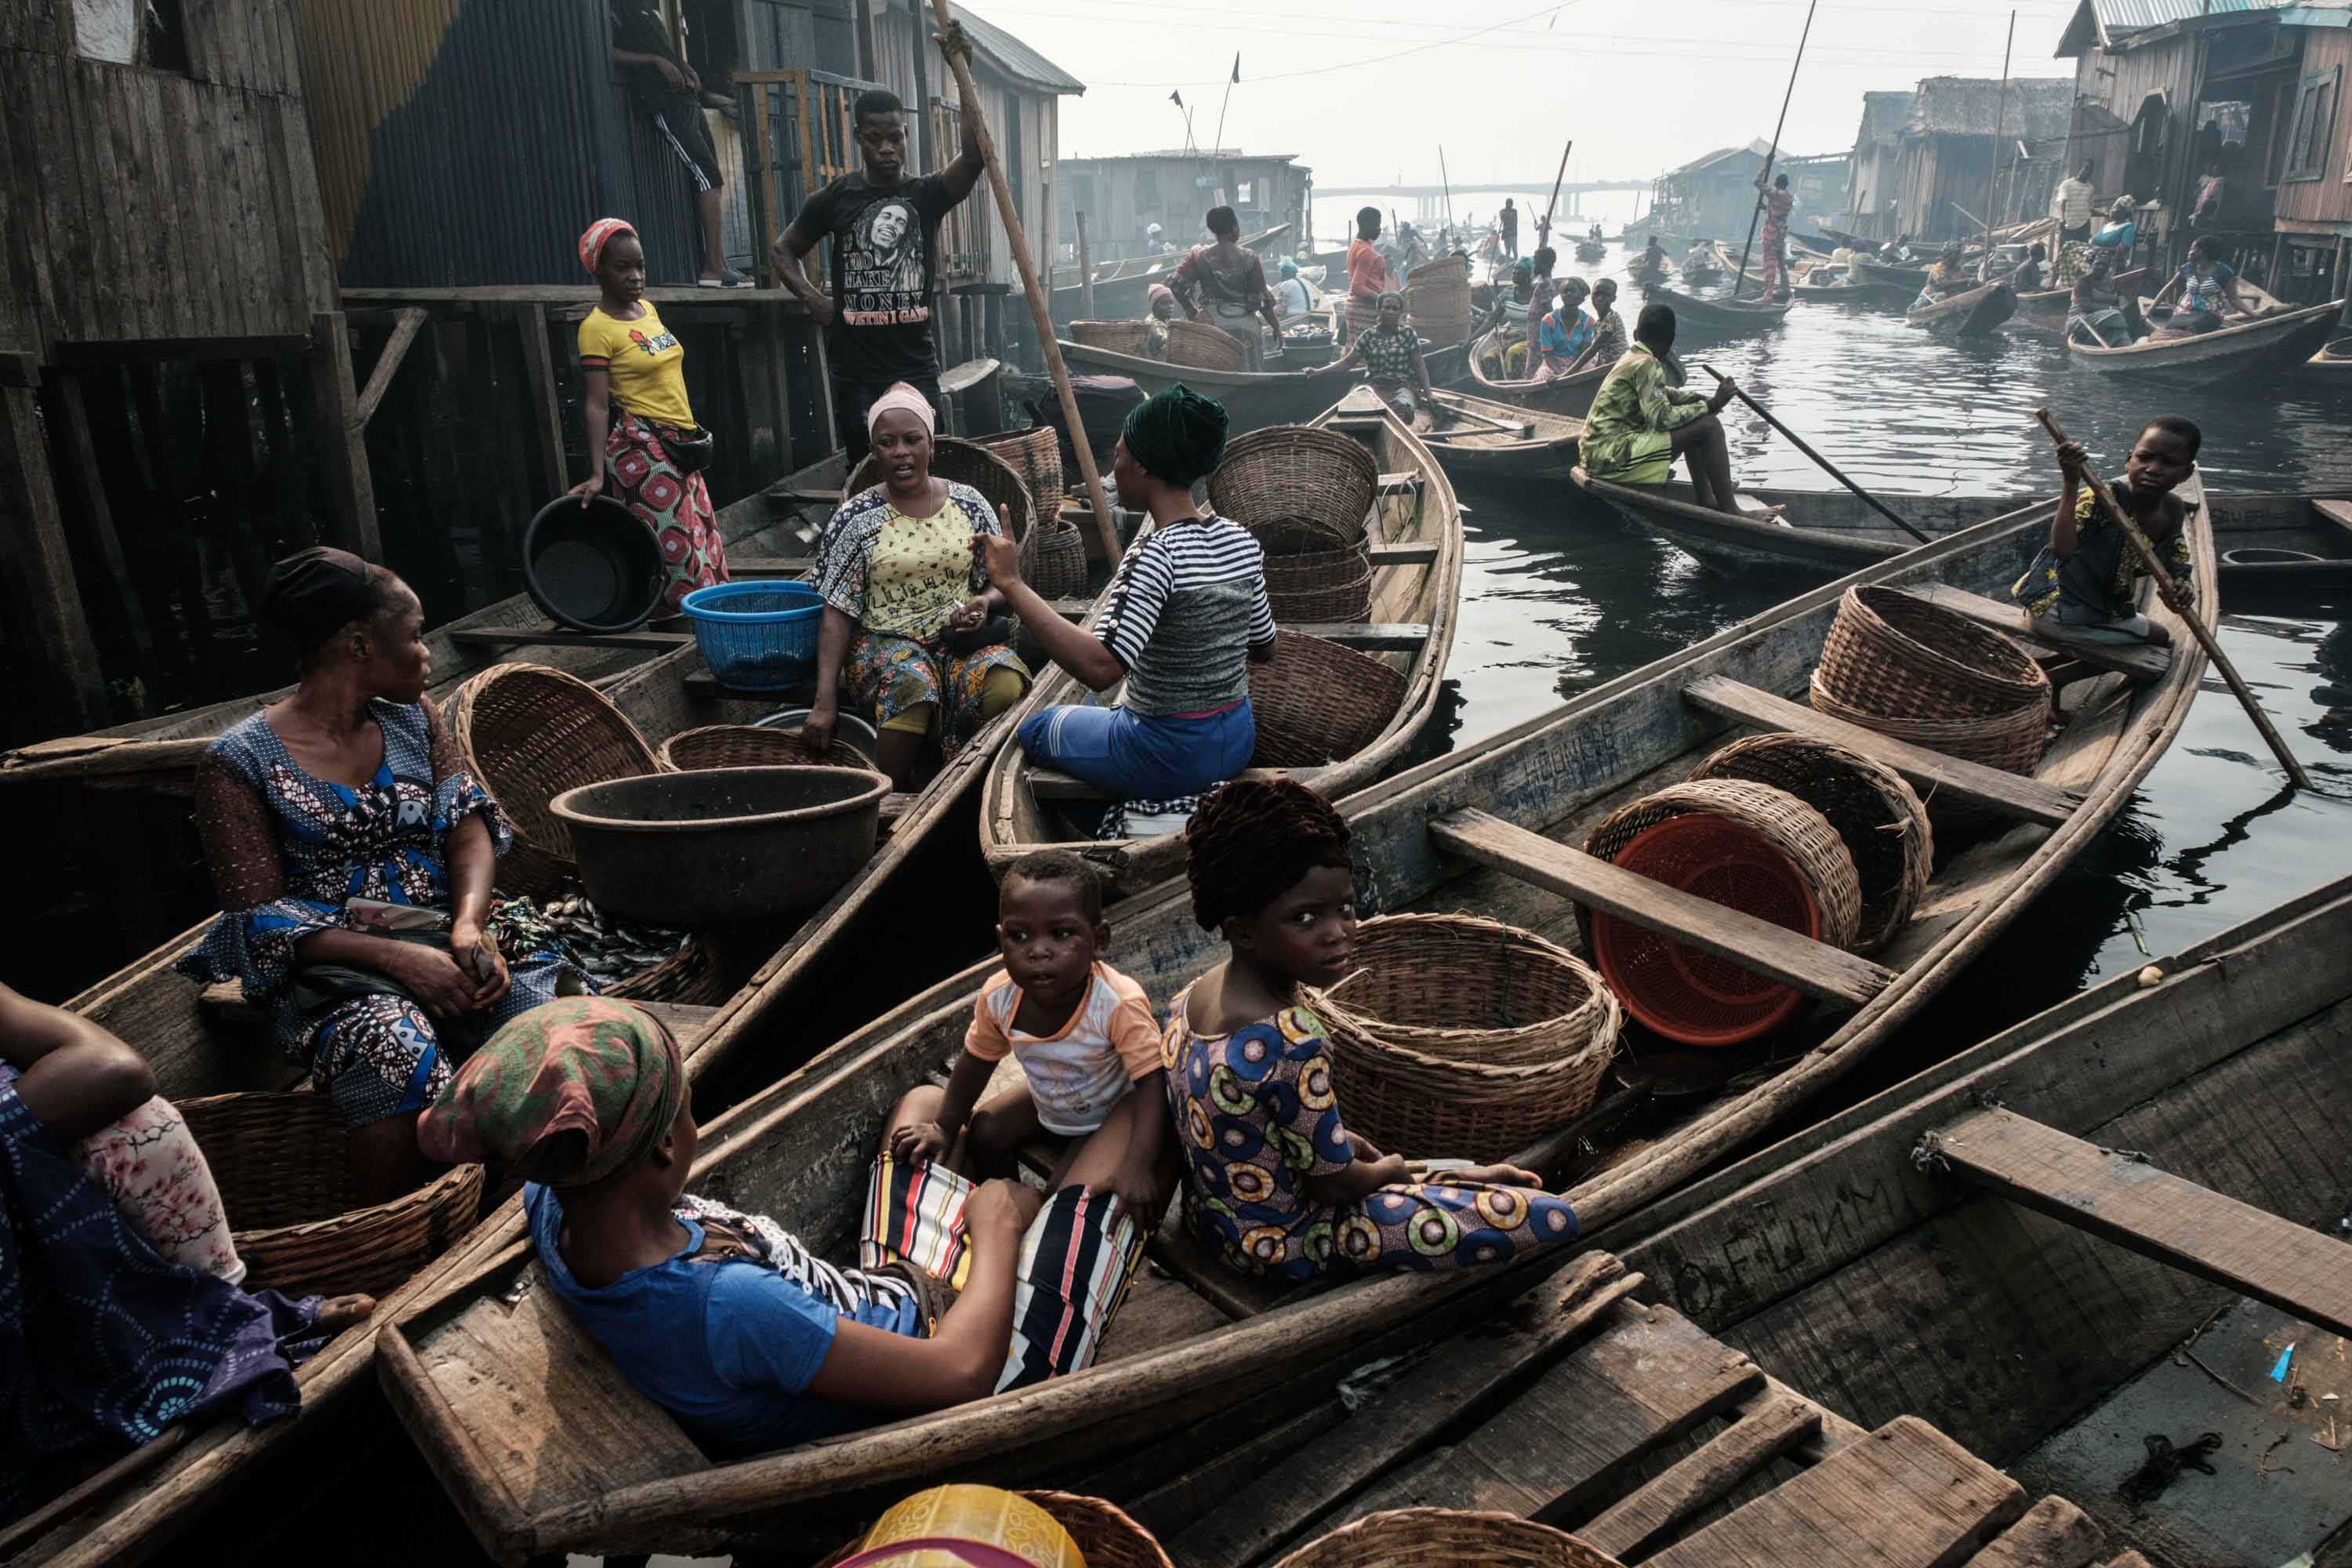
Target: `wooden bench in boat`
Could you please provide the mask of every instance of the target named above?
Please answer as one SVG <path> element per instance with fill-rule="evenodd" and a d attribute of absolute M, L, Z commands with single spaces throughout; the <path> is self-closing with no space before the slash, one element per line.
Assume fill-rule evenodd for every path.
<path fill-rule="evenodd" d="M 1910 588 L 1906 591 L 2042 652 L 2058 654 L 2087 668 L 2123 675 L 2137 682 L 2158 679 L 2170 666 L 2169 650 L 2147 645 L 2117 645 L 2058 640 L 2037 635 L 2030 626 L 2030 618 L 2021 605 L 2004 603 L 1946 584 L 1930 584 Z"/>
<path fill-rule="evenodd" d="M 2352 1336 L 2352 1248 L 2335 1238 L 2155 1168 L 2143 1154 L 2106 1149 L 2008 1110 L 1974 1110 L 1936 1131 L 1923 1145 L 1924 1154 L 1966 1181 L 2174 1268 L 2208 1279 L 2341 1335 Z"/>
<path fill-rule="evenodd" d="M 1030 768 L 1026 774 L 1034 796 L 1040 801 L 1076 802 L 1107 802 L 1118 797 L 1072 775 L 1053 769 Z M 1300 769 L 1252 769 L 1246 770 L 1237 777 L 1265 780 L 1286 776 L 1312 788 L 1327 770 L 1318 768 Z"/>
<path fill-rule="evenodd" d="M 2352 531 L 2352 500 L 2315 500 L 2313 503 L 2314 510 L 2321 519 Z"/>

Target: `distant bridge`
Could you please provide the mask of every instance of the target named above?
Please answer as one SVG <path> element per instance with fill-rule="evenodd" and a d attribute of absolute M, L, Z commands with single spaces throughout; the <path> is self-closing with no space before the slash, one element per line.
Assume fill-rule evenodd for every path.
<path fill-rule="evenodd" d="M 1336 197 L 1373 196 L 1422 199 L 1445 196 L 1449 188 L 1443 184 L 1393 184 L 1382 186 L 1355 186 L 1330 184 L 1318 181 L 1314 187 L 1317 195 Z M 1465 192 L 1495 193 L 1549 197 L 1553 188 L 1550 182 L 1465 180 Z M 1652 179 L 1568 182 L 1559 186 L 1561 195 L 1602 191 L 1650 191 L 1655 184 Z"/>

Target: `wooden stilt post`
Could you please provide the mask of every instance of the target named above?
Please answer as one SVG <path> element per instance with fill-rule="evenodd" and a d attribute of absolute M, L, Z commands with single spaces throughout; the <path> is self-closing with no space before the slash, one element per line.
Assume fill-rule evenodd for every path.
<path fill-rule="evenodd" d="M 339 310 L 313 316 L 311 362 L 315 433 L 325 458 L 327 486 L 334 513 L 334 543 L 372 562 L 382 561 L 382 546 L 344 317 Z"/>
<path fill-rule="evenodd" d="M 59 733 L 86 731 L 104 722 L 105 691 L 98 655 L 87 624 L 59 510 L 34 385 L 39 373 L 27 355 L 0 355 L 0 514 L 19 520 L 0 530 L 0 578 L 6 582 L 11 624 L 10 644 L 17 650 L 20 670 L 36 684 L 36 707 Z"/>
<path fill-rule="evenodd" d="M 568 488 L 561 405 L 551 350 L 545 306 L 533 303 L 516 308 L 515 327 L 520 335 L 523 363 L 528 379 L 526 387 L 541 489 L 549 499 L 556 497 Z"/>
<path fill-rule="evenodd" d="M 1081 310 L 1087 319 L 1093 321 L 1095 309 L 1087 216 L 1085 211 L 1076 213 L 1076 244 L 1081 291 Z"/>

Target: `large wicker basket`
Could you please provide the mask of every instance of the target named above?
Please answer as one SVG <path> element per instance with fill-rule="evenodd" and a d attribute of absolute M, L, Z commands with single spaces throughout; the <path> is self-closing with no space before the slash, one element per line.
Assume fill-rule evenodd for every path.
<path fill-rule="evenodd" d="M 1822 687 L 1817 671 L 1811 691 L 1811 704 L 1816 710 L 1898 740 L 1906 741 L 1957 758 L 2022 775 L 2031 775 L 2039 761 L 2048 734 L 2050 709 L 2046 700 L 2025 704 L 2006 714 L 1961 718 L 1898 716 L 1851 706 Z M 1963 808 L 1969 819 L 1981 819 L 1979 808 Z"/>
<path fill-rule="evenodd" d="M 1263 562 L 1263 574 L 1274 618 L 1280 624 L 1348 624 L 1368 622 L 1370 618 L 1373 572 L 1368 553 L 1360 545 L 1348 549 L 1297 554 L 1277 554 L 1269 550 Z"/>
<path fill-rule="evenodd" d="M 1067 326 L 1070 341 L 1077 344 L 1139 357 L 1150 357 L 1150 334 L 1147 323 L 1129 321 L 1073 321 Z"/>
<path fill-rule="evenodd" d="M 1114 1504 L 1104 1500 L 1058 1491 L 1024 1490 L 1017 1494 L 1044 1510 L 1067 1532 L 1090 1568 L 1174 1568 L 1153 1534 Z M 822 1568 L 830 1568 L 854 1555 L 859 1543 L 853 1541 L 827 1556 Z"/>
<path fill-rule="evenodd" d="M 1166 362 L 1172 366 L 1234 373 L 1247 369 L 1250 350 L 1243 341 L 1209 323 L 1180 320 L 1168 322 L 1169 333 Z"/>
<path fill-rule="evenodd" d="M 302 1091 L 205 1096 L 175 1102 L 211 1168 L 226 1210 L 238 1226 L 231 1237 L 247 1268 L 245 1289 L 276 1289 L 289 1295 L 388 1294 L 473 1226 L 485 1176 L 480 1164 L 455 1165 L 423 1185 L 387 1203 L 361 1205 L 351 1168 L 348 1134 L 330 1096 Z"/>
<path fill-rule="evenodd" d="M 726 724 L 693 728 L 673 736 L 662 746 L 658 759 L 667 769 L 682 772 L 730 767 L 820 765 L 873 769 L 874 760 L 847 741 L 835 738 L 821 759 L 810 758 L 797 731 L 753 725 Z"/>
<path fill-rule="evenodd" d="M 1624 1568 L 1616 1559 L 1557 1529 L 1510 1514 L 1418 1508 L 1370 1514 L 1306 1544 L 1279 1561 L 1275 1568 Z"/>
<path fill-rule="evenodd" d="M 1465 340 L 1474 318 L 1466 257 L 1446 257 L 1415 267 L 1404 290 L 1407 314 L 1416 333 L 1437 348 L 1450 347 Z"/>
<path fill-rule="evenodd" d="M 1028 540 L 1034 515 L 1028 486 L 1020 473 L 999 454 L 972 441 L 943 436 L 934 437 L 930 465 L 932 477 L 973 487 L 991 503 L 1008 535 L 1019 542 Z M 881 463 L 869 453 L 845 482 L 843 492 L 844 500 L 885 481 Z"/>
<path fill-rule="evenodd" d="M 1902 932 L 1933 869 L 1933 840 L 1927 813 L 1916 794 L 1900 775 L 1875 760 L 1822 740 L 1796 734 L 1770 733 L 1749 736 L 1719 749 L 1689 775 L 1692 781 L 1739 779 L 1772 785 L 1801 799 L 1829 820 L 1854 859 L 1862 899 L 1853 951 L 1865 953 L 1876 951 Z"/>
<path fill-rule="evenodd" d="M 1893 587 L 1867 586 L 1848 589 L 1825 639 L 1814 683 L 1843 708 L 1896 718 L 1945 720 L 2004 716 L 2032 703 L 2048 704 L 2050 689 L 2046 676 L 2015 642 L 1924 598 Z"/>
<path fill-rule="evenodd" d="M 1274 660 L 1247 666 L 1251 702 L 1257 731 L 1252 766 L 1265 768 L 1313 767 L 1349 758 L 1373 742 L 1395 718 L 1406 693 L 1406 677 L 1377 659 L 1322 638 L 1287 629 L 1278 629 Z"/>
<path fill-rule="evenodd" d="M 1000 456 L 1024 480 L 1032 499 L 1033 515 L 1045 520 L 1057 515 L 1064 497 L 1064 479 L 1057 436 L 1052 427 L 1034 426 L 1025 429 L 970 437 L 971 440 Z"/>
<path fill-rule="evenodd" d="M 499 884 L 507 892 L 542 895 L 576 872 L 569 831 L 547 808 L 553 797 L 577 786 L 656 773 L 661 765 L 652 747 L 624 713 L 593 687 L 563 671 L 524 662 L 493 665 L 464 683 L 448 701 L 447 720 L 455 740 L 478 782 L 499 802 L 514 831 L 514 844 L 499 864 Z"/>
<path fill-rule="evenodd" d="M 1613 813 L 1590 834 L 1585 852 L 1612 863 L 1620 851 L 1643 830 L 1671 816 L 1695 812 L 1729 819 L 1758 834 L 1790 860 L 1810 890 L 1821 918 L 1821 942 L 1846 950 L 1854 944 L 1863 904 L 1855 861 L 1835 826 L 1816 808 L 1782 789 L 1740 778 L 1689 781 L 1658 790 Z M 1580 931 L 1590 951 L 1591 944 L 1591 917 L 1588 906 L 1576 905 Z"/>
<path fill-rule="evenodd" d="M 1208 479 L 1208 495 L 1213 510 L 1247 527 L 1261 521 L 1304 517 L 1321 524 L 1345 542 L 1362 540 L 1379 481 L 1378 464 L 1366 446 L 1342 434 L 1299 426 L 1281 426 L 1252 431 L 1229 440 L 1222 464 Z"/>
<path fill-rule="evenodd" d="M 722 960 L 724 944 L 709 932 L 690 933 L 676 951 L 657 963 L 600 988 L 603 995 L 617 999 L 686 1005 L 715 1005 L 727 1000 L 736 989 L 736 971 Z"/>
<path fill-rule="evenodd" d="M 1433 1157 L 1462 1157 L 1483 1163 L 1503 1159 L 1591 1107 L 1618 1042 L 1620 1005 L 1591 968 L 1554 942 L 1496 921 L 1465 915 L 1396 915 L 1367 921 L 1358 932 L 1357 973 L 1308 998 L 1330 1047 L 1336 1087 L 1348 1122 L 1384 1150 Z"/>

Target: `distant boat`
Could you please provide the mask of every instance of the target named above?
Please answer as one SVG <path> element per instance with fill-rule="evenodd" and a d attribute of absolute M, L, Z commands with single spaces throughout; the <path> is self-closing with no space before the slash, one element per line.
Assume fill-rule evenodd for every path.
<path fill-rule="evenodd" d="M 1906 310 L 1908 322 L 1961 335 L 1978 335 L 1993 331 L 2010 318 L 2016 309 L 2016 293 L 2007 281 L 1997 281 L 1924 304 L 1915 303 Z"/>
<path fill-rule="evenodd" d="M 2341 300 L 2291 310 L 2194 334 L 2171 335 L 2163 332 L 2127 345 L 2103 347 L 2070 339 L 2070 355 L 2074 363 L 2105 374 L 2137 374 L 2181 383 L 2209 384 L 2267 367 L 2284 370 L 2306 361 L 2334 332 L 2345 302 Z"/>

